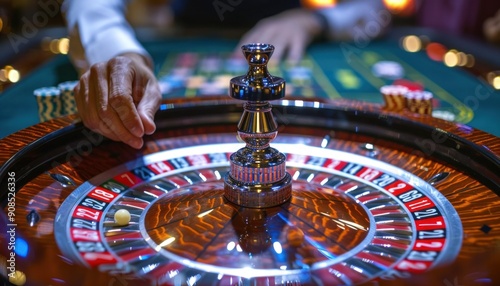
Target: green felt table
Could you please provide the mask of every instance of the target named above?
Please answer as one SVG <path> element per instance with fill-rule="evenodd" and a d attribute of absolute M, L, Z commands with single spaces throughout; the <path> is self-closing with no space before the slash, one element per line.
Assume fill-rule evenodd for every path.
<path fill-rule="evenodd" d="M 417 82 L 435 95 L 435 110 L 453 113 L 457 122 L 500 136 L 499 112 L 500 108 L 500 91 L 494 89 L 485 81 L 476 75 L 464 69 L 456 67 L 448 67 L 441 62 L 432 60 L 423 52 L 410 53 L 403 50 L 400 45 L 399 37 L 393 36 L 367 43 L 363 42 L 341 43 L 319 43 L 311 45 L 300 65 L 310 71 L 310 76 L 303 80 L 290 79 L 289 71 L 291 67 L 284 63 L 277 67 L 270 68 L 271 74 L 285 77 L 289 85 L 290 95 L 307 98 L 338 99 L 349 99 L 384 104 L 378 88 L 384 85 L 391 84 L 393 80 L 375 76 L 372 72 L 372 65 L 380 61 L 394 61 L 400 63 L 405 71 L 404 79 L 413 82 Z M 66 55 L 58 55 L 48 62 L 38 67 L 20 81 L 0 94 L 0 138 L 39 122 L 37 105 L 33 92 L 36 88 L 54 86 L 65 81 L 77 80 L 77 74 Z M 154 59 L 156 72 L 160 81 L 165 81 L 178 62 L 180 55 L 188 53 L 196 55 L 199 62 L 208 57 L 219 59 L 221 64 L 234 51 L 237 41 L 227 39 L 205 38 L 174 38 L 169 40 L 159 39 L 145 41 L 144 45 Z M 196 66 L 189 76 L 184 78 L 184 82 L 195 77 L 201 77 L 206 82 L 214 81 L 217 76 L 224 75 L 224 79 L 236 74 L 240 71 L 228 71 L 224 64 L 214 72 L 201 71 Z M 205 96 L 196 89 L 183 86 L 166 89 L 163 98 Z M 483 59 L 496 58 L 496 54 L 486 55 L 480 50 L 476 50 Z"/>

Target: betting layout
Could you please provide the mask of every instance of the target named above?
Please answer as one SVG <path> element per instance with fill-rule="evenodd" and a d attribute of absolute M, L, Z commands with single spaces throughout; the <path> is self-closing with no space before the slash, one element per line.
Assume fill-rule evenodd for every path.
<path fill-rule="evenodd" d="M 337 99 L 344 98 L 380 104 L 388 105 L 380 88 L 389 85 L 402 86 L 412 91 L 424 92 L 431 95 L 426 113 L 445 120 L 466 123 L 472 119 L 473 112 L 453 96 L 430 80 L 424 80 L 418 76 L 419 72 L 406 63 L 380 52 L 375 49 L 352 52 L 333 52 L 320 58 L 313 53 L 306 54 L 298 64 L 292 66 L 285 62 L 269 66 L 270 73 L 284 78 L 287 82 L 286 91 L 287 96 L 324 99 Z M 174 52 L 168 53 L 159 69 L 158 76 L 160 87 L 164 98 L 191 97 L 201 96 L 226 95 L 228 91 L 227 83 L 232 77 L 247 72 L 247 62 L 241 57 L 228 52 Z"/>
<path fill-rule="evenodd" d="M 228 91 L 228 83 L 230 79 L 237 75 L 246 73 L 248 66 L 244 58 L 228 53 L 175 53 L 168 56 L 158 75 L 160 88 L 165 97 L 169 98 L 178 97 L 189 97 L 209 95 L 226 95 Z M 314 75 L 314 65 L 312 61 L 305 59 L 297 66 L 287 66 L 286 64 L 269 66 L 269 70 L 271 74 L 285 78 L 287 82 L 287 95 L 292 96 L 328 98 L 327 87 L 323 86 Z"/>

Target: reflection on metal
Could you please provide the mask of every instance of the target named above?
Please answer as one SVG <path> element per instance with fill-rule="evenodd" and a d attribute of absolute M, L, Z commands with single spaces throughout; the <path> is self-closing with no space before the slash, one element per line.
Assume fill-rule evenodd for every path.
<path fill-rule="evenodd" d="M 324 135 L 326 136 L 322 139 L 321 146 L 322 148 L 326 148 L 330 142 L 331 140 L 331 139 L 330 135 Z"/>
<path fill-rule="evenodd" d="M 225 196 L 229 201 L 242 206 L 254 208 L 262 208 L 275 206 L 288 201 L 291 197 L 291 177 L 286 171 L 286 156 L 270 146 L 270 142 L 276 138 L 278 127 L 272 113 L 272 106 L 266 101 L 281 99 L 285 94 L 285 82 L 282 78 L 271 76 L 267 70 L 267 64 L 274 50 L 273 45 L 261 44 L 251 44 L 241 47 L 250 67 L 246 75 L 233 78 L 230 84 L 230 94 L 233 98 L 247 101 L 244 105 L 244 111 L 238 125 L 238 136 L 247 145 L 231 155 L 230 170 L 225 179 Z"/>
<path fill-rule="evenodd" d="M 375 157 L 379 154 L 379 152 L 375 147 L 373 144 L 369 143 L 366 143 L 359 145 L 359 147 L 362 150 L 366 151 L 365 155 L 368 157 L 374 158 Z"/>
<path fill-rule="evenodd" d="M 76 186 L 76 183 L 70 178 L 64 175 L 56 173 L 48 173 L 47 171 L 47 174 L 53 178 L 53 179 L 59 183 L 64 187 L 72 186 Z"/>
<path fill-rule="evenodd" d="M 32 227 L 39 222 L 40 218 L 40 216 L 36 210 L 31 210 L 26 217 L 27 220 L 30 227 Z"/>
<path fill-rule="evenodd" d="M 432 186 L 437 184 L 441 182 L 446 179 L 449 175 L 451 173 L 447 172 L 440 172 L 432 177 L 428 180 L 426 181 Z"/>

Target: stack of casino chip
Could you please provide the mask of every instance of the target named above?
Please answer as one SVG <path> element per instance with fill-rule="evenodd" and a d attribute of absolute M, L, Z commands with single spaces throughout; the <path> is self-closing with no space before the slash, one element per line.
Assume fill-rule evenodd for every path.
<path fill-rule="evenodd" d="M 385 104 L 385 109 L 390 111 L 394 111 L 398 112 L 404 110 L 406 107 L 407 100 L 406 99 L 406 94 L 410 91 L 405 86 L 397 85 L 388 85 L 380 87 L 380 91 L 383 97 Z"/>
<path fill-rule="evenodd" d="M 34 90 L 34 95 L 37 101 L 39 117 L 41 122 L 44 122 L 51 119 L 61 116 L 63 113 L 63 107 L 61 98 L 61 94 L 60 90 L 56 87 L 45 87 Z"/>
<path fill-rule="evenodd" d="M 419 114 L 432 115 L 432 101 L 433 97 L 432 92 L 419 90 L 420 91 L 411 91 L 406 94 L 406 104 L 409 111 L 415 113 Z"/>
<path fill-rule="evenodd" d="M 403 109 L 408 109 L 410 112 L 418 114 L 431 115 L 433 110 L 433 95 L 431 92 L 422 90 L 411 90 L 405 86 L 399 85 L 388 85 L 380 87 L 380 91 L 383 96 L 385 104 L 384 110 L 399 112 L 405 110 Z"/>
<path fill-rule="evenodd" d="M 78 84 L 78 81 L 66 81 L 68 82 L 59 83 L 58 88 L 60 91 L 61 95 L 61 99 L 63 107 L 63 114 L 66 115 L 73 114 L 77 112 L 77 109 L 73 91 L 75 86 Z"/>

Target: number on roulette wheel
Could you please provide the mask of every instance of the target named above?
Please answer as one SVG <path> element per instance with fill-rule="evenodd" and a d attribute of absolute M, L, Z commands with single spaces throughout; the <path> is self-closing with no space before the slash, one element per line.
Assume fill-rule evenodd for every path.
<path fill-rule="evenodd" d="M 0 141 L 0 181 L 2 185 L 2 244 L 0 255 L 5 267 L 4 277 L 25 274 L 26 285 L 322 285 L 376 283 L 382 284 L 439 281 L 477 282 L 495 278 L 493 252 L 500 237 L 500 221 L 498 217 L 500 182 L 499 139 L 488 134 L 422 115 L 388 113 L 377 106 L 352 102 L 322 102 L 283 99 L 285 82 L 268 74 L 266 64 L 273 50 L 270 45 L 252 44 L 243 49 L 250 66 L 248 74 L 231 80 L 231 98 L 165 102 L 157 115 L 157 133 L 145 139 L 145 148 L 138 150 L 108 140 L 73 121 L 74 117 L 63 117 L 23 130 Z"/>

